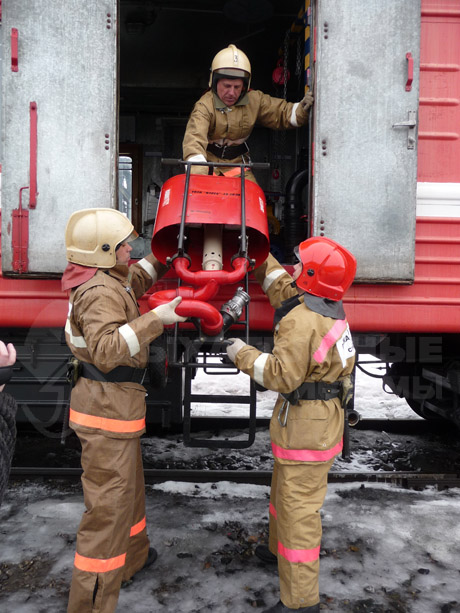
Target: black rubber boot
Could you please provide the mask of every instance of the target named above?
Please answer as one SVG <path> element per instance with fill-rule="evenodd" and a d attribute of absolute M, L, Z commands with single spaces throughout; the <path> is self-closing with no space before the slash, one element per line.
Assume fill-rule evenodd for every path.
<path fill-rule="evenodd" d="M 263 611 L 262 613 L 287 613 L 291 611 L 295 611 L 297 613 L 320 613 L 320 603 L 308 607 L 304 607 L 297 609 L 292 609 L 286 606 L 280 601 L 277 604 L 270 608 Z"/>
<path fill-rule="evenodd" d="M 149 549 L 147 558 L 141 570 L 146 568 L 152 565 L 156 560 L 158 556 L 157 552 L 154 548 L 150 547 Z"/>
<path fill-rule="evenodd" d="M 123 581 L 122 580 L 121 587 L 123 589 L 129 586 L 134 580 L 136 575 L 145 569 L 151 566 L 156 560 L 158 556 L 157 552 L 154 548 L 150 547 L 148 551 L 148 555 L 146 560 L 142 568 L 137 571 L 129 580 Z"/>
<path fill-rule="evenodd" d="M 277 556 L 272 553 L 267 545 L 258 545 L 255 549 L 254 553 L 260 560 L 267 564 L 277 564 Z"/>

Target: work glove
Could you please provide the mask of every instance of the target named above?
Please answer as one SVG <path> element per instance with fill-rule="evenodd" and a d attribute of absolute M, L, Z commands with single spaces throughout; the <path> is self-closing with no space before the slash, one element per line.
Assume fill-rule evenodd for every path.
<path fill-rule="evenodd" d="M 311 92 L 307 92 L 304 97 L 299 103 L 303 110 L 306 111 L 312 106 L 314 100 L 313 96 Z"/>
<path fill-rule="evenodd" d="M 231 338 L 227 339 L 233 344 L 228 345 L 226 349 L 227 354 L 229 358 L 232 362 L 235 362 L 236 357 L 238 353 L 243 347 L 247 346 L 245 342 L 238 338 Z"/>
<path fill-rule="evenodd" d="M 186 321 L 188 317 L 183 317 L 178 315 L 175 310 L 182 300 L 182 296 L 178 296 L 168 303 L 156 307 L 153 311 L 160 319 L 164 325 L 169 325 L 177 323 Z"/>
<path fill-rule="evenodd" d="M 209 173 L 209 167 L 205 166 L 200 166 L 192 165 L 191 167 L 190 174 L 195 175 L 208 175 Z M 192 161 L 197 162 L 201 161 L 205 162 L 207 161 L 206 157 L 202 154 L 197 154 L 195 155 L 190 157 L 189 160 Z"/>

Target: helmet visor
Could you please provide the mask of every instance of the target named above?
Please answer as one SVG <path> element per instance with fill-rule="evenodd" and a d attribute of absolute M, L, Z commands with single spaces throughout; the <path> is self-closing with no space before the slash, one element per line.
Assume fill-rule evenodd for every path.
<path fill-rule="evenodd" d="M 129 243 L 135 240 L 139 237 L 139 235 L 134 229 L 127 237 L 118 243 L 115 249 L 115 251 L 117 251 L 123 243 Z"/>
<path fill-rule="evenodd" d="M 244 79 L 248 79 L 249 75 L 247 71 L 241 69 L 227 68 L 223 68 L 214 70 L 214 75 L 218 78 L 224 78 L 235 79 L 239 78 Z"/>

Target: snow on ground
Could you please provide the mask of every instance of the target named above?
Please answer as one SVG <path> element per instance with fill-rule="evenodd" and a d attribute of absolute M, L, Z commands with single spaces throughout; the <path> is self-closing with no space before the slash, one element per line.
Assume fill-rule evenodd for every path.
<path fill-rule="evenodd" d="M 363 373 L 360 369 L 356 369 L 355 408 L 363 418 L 384 419 L 420 419 L 417 414 L 413 412 L 404 400 L 394 395 L 383 392 L 382 388 L 381 379 L 373 378 Z M 203 369 L 197 369 L 197 373 L 192 385 L 192 394 L 222 394 L 231 396 L 241 394 L 249 394 L 249 377 L 243 373 L 221 376 L 222 371 L 213 370 L 216 374 L 206 374 Z M 215 405 L 203 403 L 194 403 L 192 407 L 192 416 L 227 415 L 242 417 L 248 416 L 249 410 L 247 406 L 231 404 Z M 267 391 L 265 392 L 257 392 L 257 416 L 261 418 L 270 418 L 277 395 L 275 392 Z M 365 370 L 380 378 L 384 374 L 383 364 L 369 355 L 362 355 L 359 360 Z M 212 372 L 212 368 L 208 369 Z"/>
<path fill-rule="evenodd" d="M 331 484 L 322 513 L 324 531 L 322 544 L 320 593 L 324 611 L 340 613 L 349 611 L 360 612 L 446 613 L 460 611 L 459 583 L 460 567 L 460 489 L 441 492 L 428 488 L 419 493 L 385 485 Z M 256 544 L 266 538 L 269 488 L 223 482 L 216 484 L 167 483 L 146 487 L 149 536 L 160 555 L 154 566 L 139 573 L 131 585 L 122 590 L 117 611 L 134 613 L 181 612 L 241 613 L 262 610 L 279 599 L 276 567 L 264 567 L 253 554 Z M 82 498 L 77 486 L 62 492 L 39 483 L 14 486 L 0 510 L 1 539 L 0 568 L 0 610 L 6 613 L 61 613 L 65 608 L 74 550 L 74 538 L 83 508 Z"/>
<path fill-rule="evenodd" d="M 322 514 L 324 531 L 322 540 L 320 589 L 322 611 L 334 613 L 460 613 L 460 489 L 411 491 L 395 486 L 376 484 L 330 484 Z M 146 487 L 147 520 L 150 539 L 159 552 L 157 563 L 137 575 L 133 583 L 122 590 L 117 611 L 135 613 L 241 613 L 264 610 L 278 600 L 278 581 L 276 567 L 265 567 L 253 554 L 256 544 L 267 540 L 269 487 L 237 484 L 226 481 L 217 484 L 168 482 Z M 7 613 L 61 613 L 65 611 L 75 546 L 75 536 L 84 507 L 80 485 L 53 485 L 36 482 L 12 482 L 0 510 L 0 611 Z M 400 400 L 382 394 L 378 380 L 358 376 L 356 408 L 366 417 L 411 417 Z M 216 452 L 184 448 L 170 439 L 163 443 L 147 438 L 142 443 L 147 456 L 156 454 L 166 461 L 180 454 L 184 462 L 194 454 L 208 455 Z M 258 431 L 255 446 L 246 452 L 248 458 L 265 455 L 270 465 L 268 434 Z M 363 470 L 372 459 L 367 453 L 352 459 L 353 470 Z M 338 458 L 333 470 L 346 470 L 346 464 Z M 231 394 L 241 393 L 241 384 L 234 383 Z"/>

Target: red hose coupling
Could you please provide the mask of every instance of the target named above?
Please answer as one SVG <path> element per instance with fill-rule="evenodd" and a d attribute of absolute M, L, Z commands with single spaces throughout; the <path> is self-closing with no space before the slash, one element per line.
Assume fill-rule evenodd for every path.
<path fill-rule="evenodd" d="M 182 301 L 175 310 L 178 315 L 185 317 L 194 317 L 200 319 L 201 330 L 207 335 L 212 336 L 216 335 L 222 330 L 223 324 L 223 318 L 220 312 L 214 306 L 203 301 L 212 299 L 217 293 L 219 286 L 215 280 L 210 280 L 205 286 L 197 289 L 186 287 L 180 287 L 175 289 L 159 291 L 151 295 L 148 299 L 148 307 L 152 309 L 169 302 L 178 296 L 182 296 Z"/>
<path fill-rule="evenodd" d="M 234 270 L 229 272 L 224 270 L 219 270 L 205 271 L 201 270 L 193 272 L 188 270 L 190 266 L 190 262 L 185 258 L 178 257 L 174 260 L 172 264 L 177 274 L 181 280 L 192 285 L 202 286 L 212 281 L 214 281 L 220 285 L 233 284 L 238 282 L 243 279 L 247 271 L 249 264 L 247 259 L 242 257 L 235 258 L 232 263 Z"/>

